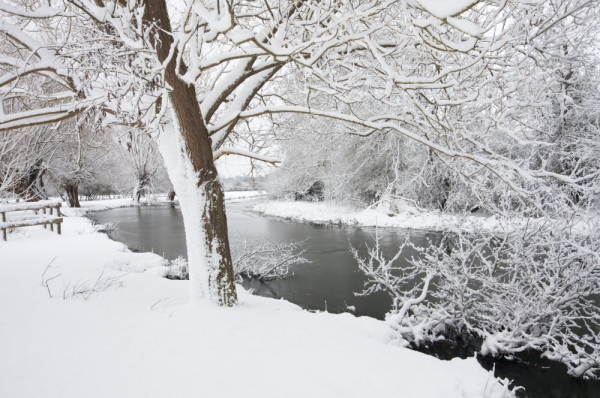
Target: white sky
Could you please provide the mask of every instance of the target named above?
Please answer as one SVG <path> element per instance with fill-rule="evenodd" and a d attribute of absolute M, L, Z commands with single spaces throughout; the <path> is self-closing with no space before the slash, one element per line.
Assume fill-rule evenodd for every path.
<path fill-rule="evenodd" d="M 239 176 L 246 176 L 250 171 L 250 163 L 249 159 L 245 157 L 239 156 L 226 155 L 218 159 L 215 163 L 217 167 L 219 175 L 225 178 Z"/>

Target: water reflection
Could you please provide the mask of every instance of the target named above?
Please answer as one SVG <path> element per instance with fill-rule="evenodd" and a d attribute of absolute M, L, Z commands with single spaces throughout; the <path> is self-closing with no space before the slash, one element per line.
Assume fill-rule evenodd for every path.
<path fill-rule="evenodd" d="M 244 279 L 244 287 L 253 289 L 255 294 L 275 298 L 283 298 L 309 309 L 343 312 L 350 306 L 356 307 L 356 314 L 372 316 L 381 320 L 390 309 L 391 300 L 385 292 L 378 292 L 366 297 L 356 297 L 353 293 L 362 291 L 366 280 L 349 251 L 351 245 L 357 249 L 361 255 L 366 256 L 366 244 L 372 244 L 376 233 L 375 229 L 351 229 L 305 223 L 295 223 L 265 218 L 243 211 L 249 206 L 249 202 L 226 203 L 231 246 L 235 247 L 243 239 L 250 241 L 268 239 L 278 242 L 303 241 L 308 249 L 305 256 L 311 263 L 296 266 L 293 276 L 286 279 L 263 282 L 253 279 Z M 112 236 L 135 250 L 153 252 L 170 259 L 186 255 L 185 233 L 180 208 L 173 206 L 119 208 L 94 213 L 90 216 L 99 223 L 118 222 L 118 228 Z M 406 239 L 405 233 L 390 230 L 378 231 L 381 249 L 392 256 Z M 426 246 L 428 234 L 410 236 L 416 246 Z M 416 253 L 406 249 L 405 256 L 411 256 Z M 398 260 L 407 261 L 405 257 Z"/>
<path fill-rule="evenodd" d="M 335 312 L 345 312 L 348 306 L 355 306 L 357 315 L 366 315 L 381 319 L 390 310 L 391 300 L 385 292 L 378 292 L 366 297 L 356 297 L 353 293 L 362 291 L 366 277 L 359 271 L 349 249 L 352 244 L 362 256 L 366 256 L 366 243 L 373 244 L 375 229 L 351 229 L 305 223 L 284 222 L 251 214 L 244 211 L 252 202 L 227 203 L 227 212 L 230 240 L 233 247 L 243 239 L 252 240 L 270 239 L 276 242 L 305 241 L 308 248 L 305 257 L 312 263 L 296 266 L 294 275 L 286 279 L 263 282 L 252 279 L 244 279 L 244 287 L 253 289 L 255 294 L 273 298 L 284 298 L 305 308 Z M 113 237 L 140 251 L 152 251 L 170 259 L 186 255 L 185 233 L 181 213 L 177 206 L 155 206 L 122 208 L 93 213 L 89 216 L 100 223 L 118 222 L 118 228 Z M 517 359 L 512 361 L 495 358 L 480 358 L 480 362 L 488 369 L 495 367 L 496 376 L 509 378 L 527 389 L 517 394 L 522 397 L 535 398 L 600 398 L 600 382 L 577 380 L 568 376 L 564 365 L 539 358 L 539 354 L 533 352 L 518 355 Z M 391 230 L 380 230 L 378 234 L 383 252 L 393 256 L 406 237 L 404 232 Z M 467 346 L 464 353 L 454 347 L 430 347 L 426 352 L 446 359 L 458 355 L 472 355 Z M 438 234 L 413 234 L 409 237 L 416 246 L 422 247 L 428 244 L 428 239 L 438 242 Z M 416 253 L 407 250 L 400 262 L 405 261 Z"/>

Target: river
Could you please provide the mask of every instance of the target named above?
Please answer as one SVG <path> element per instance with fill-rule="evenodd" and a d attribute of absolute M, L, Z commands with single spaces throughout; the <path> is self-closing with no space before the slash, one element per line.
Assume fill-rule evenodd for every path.
<path fill-rule="evenodd" d="M 383 291 L 364 297 L 358 297 L 353 293 L 362 291 L 366 280 L 349 251 L 351 245 L 356 248 L 362 256 L 366 256 L 366 244 L 372 245 L 377 233 L 383 253 L 393 256 L 406 238 L 406 232 L 397 230 L 376 230 L 372 228 L 348 228 L 310 223 L 298 223 L 263 217 L 246 211 L 257 201 L 230 201 L 226 202 L 230 241 L 233 248 L 243 239 L 250 241 L 269 239 L 276 242 L 305 241 L 304 246 L 307 250 L 304 256 L 310 263 L 295 266 L 294 274 L 285 279 L 262 282 L 255 280 L 244 280 L 244 287 L 253 289 L 254 294 L 275 298 L 283 298 L 310 310 L 325 310 L 336 313 L 346 311 L 353 306 L 355 315 L 365 315 L 381 319 L 390 310 L 391 300 Z M 182 216 L 179 207 L 174 205 L 159 206 L 119 208 L 91 213 L 89 217 L 99 223 L 118 223 L 118 227 L 111 237 L 124 243 L 135 251 L 151 251 L 170 259 L 187 254 Z M 492 359 L 479 360 L 488 370 L 495 366 L 497 377 L 507 377 L 527 389 L 518 396 L 533 398 L 600 398 L 600 382 L 576 380 L 567 376 L 564 365 L 542 360 L 535 354 L 526 354 L 513 361 Z M 426 246 L 429 240 L 439 240 L 439 234 L 411 233 L 410 239 L 415 246 Z M 445 357 L 443 350 L 433 350 L 430 354 Z M 409 251 L 397 261 L 405 261 L 413 254 Z"/>
<path fill-rule="evenodd" d="M 293 275 L 285 279 L 262 282 L 255 280 L 244 280 L 245 289 L 252 288 L 255 294 L 275 298 L 284 298 L 305 308 L 317 310 L 325 310 L 336 313 L 346 311 L 348 307 L 354 307 L 356 315 L 367 315 L 381 320 L 390 309 L 391 299 L 382 291 L 366 297 L 358 297 L 353 294 L 362 290 L 366 280 L 349 251 L 351 245 L 357 249 L 361 255 L 366 256 L 366 244 L 372 245 L 377 232 L 380 237 L 380 245 L 385 253 L 394 254 L 405 239 L 406 233 L 388 230 L 378 232 L 373 228 L 359 229 L 343 228 L 336 226 L 289 222 L 260 216 L 246 211 L 247 207 L 256 201 L 227 202 L 227 215 L 231 247 L 236 247 L 242 239 L 253 241 L 267 239 L 277 242 L 304 241 L 303 246 L 307 250 L 304 256 L 310 262 L 295 266 Z M 136 251 L 151 251 L 171 260 L 187 253 L 182 216 L 179 207 L 167 205 L 163 206 L 118 208 L 94 213 L 90 216 L 98 223 L 118 222 L 117 230 L 110 235 L 115 239 L 123 242 Z M 429 239 L 436 239 L 435 233 L 410 236 L 416 246 L 426 246 Z"/>

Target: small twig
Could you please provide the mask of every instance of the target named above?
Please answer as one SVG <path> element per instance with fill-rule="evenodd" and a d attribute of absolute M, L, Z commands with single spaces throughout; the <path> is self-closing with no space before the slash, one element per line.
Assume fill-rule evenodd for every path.
<path fill-rule="evenodd" d="M 45 281 L 45 287 L 47 288 L 50 298 L 53 298 L 49 287 L 48 282 L 62 275 L 63 274 L 59 274 L 50 278 Z"/>
<path fill-rule="evenodd" d="M 70 285 L 70 281 L 68 281 L 66 287 L 64 285 L 64 281 L 63 284 L 63 300 L 67 299 L 66 298 L 67 292 Z"/>
<path fill-rule="evenodd" d="M 84 297 L 84 300 L 86 300 L 90 297 L 91 293 L 95 290 L 104 273 L 105 269 L 106 268 L 103 268 L 95 282 L 89 290 L 88 293 L 86 297 Z"/>
<path fill-rule="evenodd" d="M 41 286 L 45 287 L 44 282 L 44 278 L 45 274 L 51 265 L 55 260 L 57 257 L 56 255 L 50 262 L 45 269 L 42 275 L 42 282 Z"/>
<path fill-rule="evenodd" d="M 55 256 L 46 267 L 42 275 L 42 279 L 41 284 L 42 287 L 46 287 L 47 290 L 50 298 L 53 298 L 48 282 L 57 278 L 63 274 L 59 274 L 46 279 L 45 276 L 46 272 L 57 257 Z"/>
<path fill-rule="evenodd" d="M 150 307 L 151 311 L 152 311 L 155 306 L 161 302 L 167 300 L 169 300 L 169 298 L 164 298 L 162 299 L 161 299 L 156 302 Z"/>

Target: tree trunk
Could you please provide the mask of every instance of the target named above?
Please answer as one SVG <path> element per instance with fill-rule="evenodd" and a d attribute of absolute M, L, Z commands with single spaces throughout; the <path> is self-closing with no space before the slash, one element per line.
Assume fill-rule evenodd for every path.
<path fill-rule="evenodd" d="M 138 203 L 140 202 L 141 198 L 141 194 L 142 192 L 139 181 L 136 183 L 132 192 L 132 198 L 133 202 Z"/>
<path fill-rule="evenodd" d="M 44 193 L 44 189 L 42 177 L 45 171 L 42 167 L 42 160 L 38 160 L 35 164 L 31 166 L 21 178 L 17 182 L 12 191 L 22 199 L 27 202 L 35 202 L 48 199 Z"/>
<path fill-rule="evenodd" d="M 167 194 L 167 199 L 172 202 L 175 199 L 176 193 L 172 188 Z"/>
<path fill-rule="evenodd" d="M 214 163 L 210 137 L 200 110 L 194 85 L 188 85 L 177 77 L 176 66 L 177 53 L 175 53 L 166 67 L 165 76 L 166 82 L 170 87 L 169 100 L 171 108 L 173 116 L 173 129 L 161 132 L 159 139 L 159 147 L 175 190 L 178 195 L 185 225 L 192 299 L 206 297 L 220 305 L 233 306 L 237 301 L 227 227 L 223 189 L 217 178 L 217 171 Z M 167 60 L 173 41 L 170 24 L 165 0 L 146 0 L 144 20 L 148 23 L 155 23 L 158 29 L 154 32 L 158 39 L 154 43 L 160 62 Z"/>
<path fill-rule="evenodd" d="M 74 184 L 66 184 L 65 186 L 64 184 L 64 189 L 67 195 L 67 196 L 69 207 L 74 208 L 80 208 L 79 196 L 78 191 L 78 185 Z"/>

